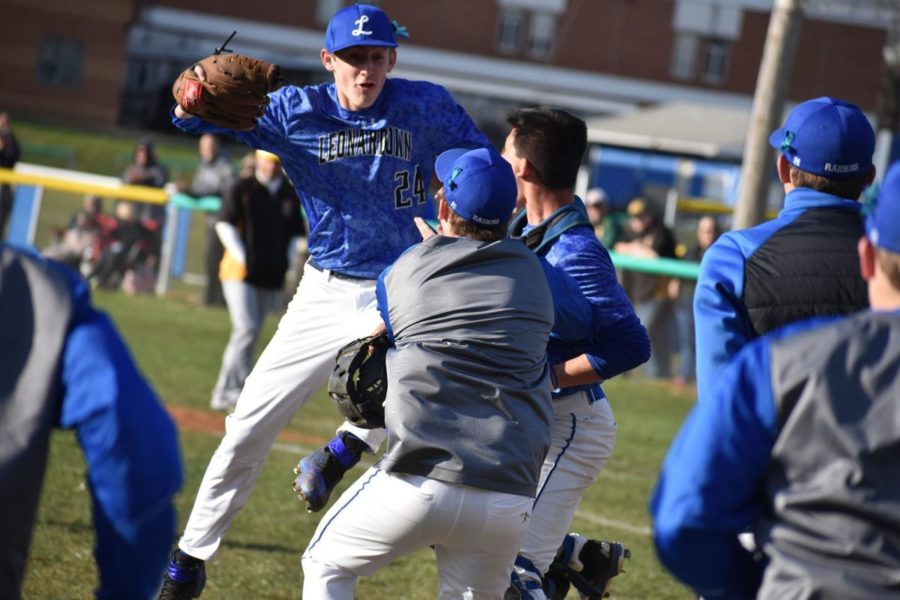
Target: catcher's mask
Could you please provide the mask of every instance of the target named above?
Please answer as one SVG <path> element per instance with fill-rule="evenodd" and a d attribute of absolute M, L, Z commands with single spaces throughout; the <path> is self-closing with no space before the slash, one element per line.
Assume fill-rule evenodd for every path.
<path fill-rule="evenodd" d="M 342 415 L 355 426 L 367 429 L 383 428 L 385 424 L 383 404 L 386 396 L 387 385 L 385 359 L 390 343 L 385 334 L 356 339 L 342 347 L 337 354 L 336 363 L 328 382 L 328 393 Z M 370 346 L 374 347 L 374 352 L 370 352 Z"/>

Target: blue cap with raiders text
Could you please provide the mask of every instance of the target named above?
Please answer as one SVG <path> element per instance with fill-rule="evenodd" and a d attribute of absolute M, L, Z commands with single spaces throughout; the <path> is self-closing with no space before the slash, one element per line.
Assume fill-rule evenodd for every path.
<path fill-rule="evenodd" d="M 325 48 L 330 54 L 354 46 L 370 46 L 397 47 L 393 26 L 385 13 L 377 7 L 364 4 L 354 4 L 338 11 L 332 18 L 326 30 Z"/>
<path fill-rule="evenodd" d="M 875 143 L 875 133 L 869 121 L 858 106 L 841 100 L 829 97 L 821 97 L 800 103 L 789 114 L 784 126 L 774 131 L 769 138 L 770 145 L 781 152 L 791 165 L 803 171 L 832 179 L 846 179 L 865 175 L 871 167 Z"/>
<path fill-rule="evenodd" d="M 439 155 L 435 163 L 435 171 L 444 188 L 446 202 L 453 211 L 465 220 L 487 227 L 494 227 L 506 222 L 511 216 L 516 204 L 517 195 L 517 186 L 515 176 L 510 165 L 501 155 L 491 148 L 472 149 L 451 149 Z"/>
<path fill-rule="evenodd" d="M 877 198 L 871 207 L 867 207 L 866 230 L 868 237 L 875 246 L 891 252 L 900 254 L 900 161 L 892 164 L 888 170 L 882 184 Z"/>

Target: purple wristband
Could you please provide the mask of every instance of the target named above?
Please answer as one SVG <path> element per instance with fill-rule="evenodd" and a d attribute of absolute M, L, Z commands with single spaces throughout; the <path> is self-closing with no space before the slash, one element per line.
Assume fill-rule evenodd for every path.
<path fill-rule="evenodd" d="M 331 440 L 327 446 L 330 450 L 332 454 L 345 469 L 349 469 L 355 465 L 359 460 L 359 456 L 356 455 L 348 449 L 339 436 Z"/>

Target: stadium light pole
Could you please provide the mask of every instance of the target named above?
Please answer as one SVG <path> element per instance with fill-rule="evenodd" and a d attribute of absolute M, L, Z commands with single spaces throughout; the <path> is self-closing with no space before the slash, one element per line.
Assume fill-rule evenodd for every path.
<path fill-rule="evenodd" d="M 773 153 L 768 144 L 768 136 L 780 123 L 798 43 L 803 16 L 801 0 L 775 0 L 769 23 L 763 54 L 758 75 L 751 114 L 743 156 L 740 190 L 734 214 L 733 229 L 743 229 L 763 221 L 773 170 Z"/>

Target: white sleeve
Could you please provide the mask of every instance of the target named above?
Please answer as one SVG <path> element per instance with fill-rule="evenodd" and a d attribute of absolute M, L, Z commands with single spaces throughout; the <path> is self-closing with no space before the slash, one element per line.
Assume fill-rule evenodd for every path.
<path fill-rule="evenodd" d="M 222 221 L 217 221 L 215 225 L 215 230 L 219 238 L 223 245 L 232 255 L 235 259 L 246 265 L 245 246 L 235 226 L 230 223 Z"/>

